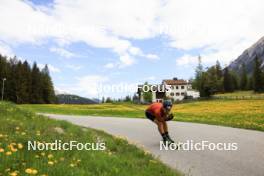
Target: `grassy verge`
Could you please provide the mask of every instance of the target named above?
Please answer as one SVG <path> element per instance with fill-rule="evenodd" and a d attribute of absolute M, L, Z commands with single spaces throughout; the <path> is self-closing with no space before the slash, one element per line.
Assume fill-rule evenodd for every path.
<path fill-rule="evenodd" d="M 126 140 L 109 135 L 101 131 L 93 130 L 89 128 L 84 128 L 73 125 L 64 121 L 58 121 L 39 116 L 20 108 L 15 105 L 8 103 L 0 103 L 0 176 L 21 176 L 35 175 L 50 176 L 79 176 L 100 175 L 107 176 L 126 175 L 130 176 L 139 175 L 180 175 L 179 173 L 169 168 L 153 157 L 147 152 L 140 149 L 133 145 L 129 144 Z M 106 150 L 102 151 L 93 151 L 79 150 L 65 151 L 61 150 L 57 151 L 32 151 L 27 149 L 27 141 L 53 142 L 56 140 L 62 140 L 62 142 L 77 141 L 81 143 L 101 142 L 105 142 L 106 146 Z"/>
<path fill-rule="evenodd" d="M 264 99 L 264 93 L 256 93 L 253 91 L 237 91 L 230 93 L 226 93 L 218 94 L 214 95 L 214 97 L 219 98 L 231 98 L 246 99 Z"/>
<path fill-rule="evenodd" d="M 175 116 L 174 120 L 181 121 L 193 122 L 228 126 L 242 128 L 259 130 L 264 132 L 264 100 L 209 100 L 207 101 L 201 101 L 179 104 L 174 105 L 173 112 Z M 92 115 L 126 117 L 140 118 L 144 118 L 144 111 L 147 106 L 145 105 L 138 105 L 126 103 L 120 104 L 110 104 L 88 105 L 22 105 L 21 107 L 37 112 L 50 113 L 60 114 L 81 115 Z"/>
<path fill-rule="evenodd" d="M 30 110 L 35 112 L 48 113 L 55 114 L 76 115 L 82 115 L 103 116 L 108 116 L 123 117 L 127 117 L 140 118 L 144 117 L 144 111 L 147 106 L 145 105 L 141 105 L 129 103 L 104 103 L 106 104 L 102 104 L 80 105 L 69 105 L 65 104 L 57 105 L 52 104 L 36 105 L 21 105 L 19 106 Z"/>

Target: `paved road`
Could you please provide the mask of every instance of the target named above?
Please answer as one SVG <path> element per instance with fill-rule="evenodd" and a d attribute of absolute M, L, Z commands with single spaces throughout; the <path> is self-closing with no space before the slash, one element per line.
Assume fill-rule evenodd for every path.
<path fill-rule="evenodd" d="M 169 122 L 169 127 L 171 135 L 177 142 L 185 142 L 192 139 L 195 143 L 203 141 L 208 141 L 214 143 L 237 143 L 238 149 L 237 151 L 211 151 L 207 149 L 203 151 L 190 151 L 160 150 L 160 146 L 159 142 L 160 138 L 155 125 L 146 119 L 121 118 L 105 117 L 93 117 L 57 115 L 48 115 L 52 118 L 66 120 L 78 125 L 103 130 L 111 134 L 125 136 L 130 140 L 142 146 L 159 158 L 168 165 L 181 171 L 187 175 L 198 176 L 264 176 L 264 132 L 255 131 L 209 125 L 191 123 L 175 122 Z"/>

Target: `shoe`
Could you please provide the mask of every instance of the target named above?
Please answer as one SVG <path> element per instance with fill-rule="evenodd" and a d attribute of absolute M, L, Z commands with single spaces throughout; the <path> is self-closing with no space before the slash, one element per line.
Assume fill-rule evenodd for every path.
<path fill-rule="evenodd" d="M 164 139 L 163 137 L 163 143 L 166 144 L 170 145 L 175 142 L 169 138 L 168 137 L 167 135 Z"/>
<path fill-rule="evenodd" d="M 166 136 L 168 141 L 171 143 L 175 143 L 170 137 L 168 134 L 167 136 Z"/>

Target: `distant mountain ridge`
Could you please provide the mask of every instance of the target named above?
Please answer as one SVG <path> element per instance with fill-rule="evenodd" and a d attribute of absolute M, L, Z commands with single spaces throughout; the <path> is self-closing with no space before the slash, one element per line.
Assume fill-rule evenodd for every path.
<path fill-rule="evenodd" d="M 99 103 L 99 101 L 95 99 L 91 99 L 82 97 L 76 95 L 66 94 L 58 94 L 56 95 L 58 103 L 61 104 L 95 104 Z"/>
<path fill-rule="evenodd" d="M 236 72 L 241 72 L 242 64 L 245 63 L 247 73 L 250 74 L 253 72 L 254 64 L 254 60 L 256 57 L 256 55 L 259 59 L 261 63 L 261 67 L 264 71 L 264 37 L 263 37 L 259 40 L 249 48 L 244 51 L 241 55 L 228 66 L 228 68 Z"/>

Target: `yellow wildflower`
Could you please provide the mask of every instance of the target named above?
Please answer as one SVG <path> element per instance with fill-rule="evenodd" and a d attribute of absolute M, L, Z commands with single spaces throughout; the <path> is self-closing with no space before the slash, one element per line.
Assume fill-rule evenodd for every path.
<path fill-rule="evenodd" d="M 32 174 L 33 170 L 34 169 L 28 168 L 24 171 L 28 174 Z"/>
<path fill-rule="evenodd" d="M 54 162 L 52 161 L 48 161 L 49 166 L 50 165 L 54 165 Z"/>
<path fill-rule="evenodd" d="M 13 171 L 15 172 L 12 172 L 8 175 L 13 176 L 17 176 L 17 174 L 18 176 L 17 171 Z"/>
<path fill-rule="evenodd" d="M 4 151 L 4 149 L 2 148 L 0 148 L 0 153 L 3 153 Z"/>
<path fill-rule="evenodd" d="M 20 143 L 18 143 L 18 149 L 22 149 L 23 147 L 24 146 Z"/>
<path fill-rule="evenodd" d="M 33 169 L 32 172 L 33 175 L 37 174 L 39 172 L 35 169 Z"/>
<path fill-rule="evenodd" d="M 8 156 L 12 154 L 13 153 L 9 151 L 5 153 L 7 154 L 6 155 Z"/>
<path fill-rule="evenodd" d="M 39 172 L 35 169 L 29 168 L 28 168 L 24 171 L 28 174 L 35 175 Z"/>
<path fill-rule="evenodd" d="M 10 149 L 12 152 L 16 152 L 18 150 L 12 146 L 14 145 L 10 145 Z"/>

